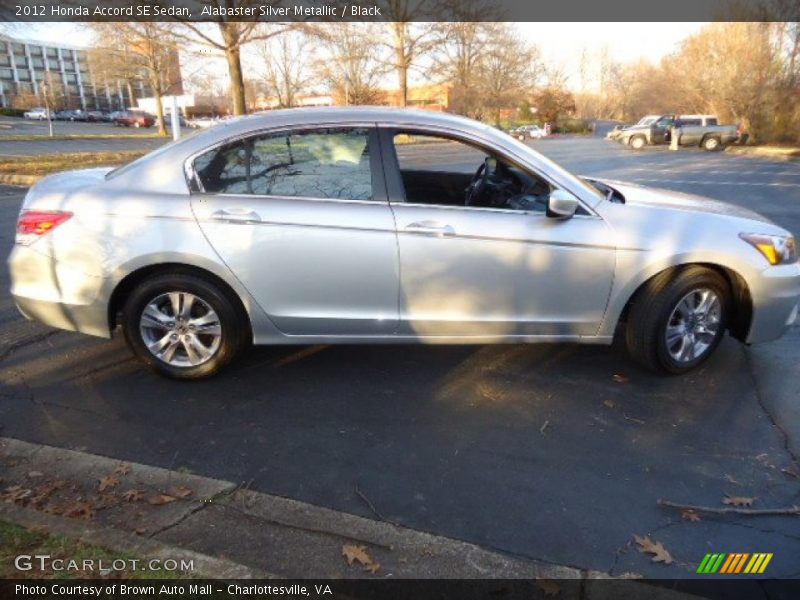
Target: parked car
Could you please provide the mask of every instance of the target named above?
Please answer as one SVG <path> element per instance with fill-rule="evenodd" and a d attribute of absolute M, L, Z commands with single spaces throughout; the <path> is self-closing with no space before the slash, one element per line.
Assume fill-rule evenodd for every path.
<path fill-rule="evenodd" d="M 520 140 L 531 139 L 540 139 L 547 136 L 545 130 L 536 125 L 523 125 L 512 130 L 508 133 Z"/>
<path fill-rule="evenodd" d="M 24 198 L 9 263 L 14 301 L 24 315 L 52 326 L 108 338 L 119 324 L 133 353 L 158 373 L 184 380 L 213 375 L 249 344 L 574 342 L 609 345 L 618 334 L 638 362 L 660 372 L 684 373 L 710 357 L 726 332 L 748 344 L 777 339 L 796 320 L 800 298 L 800 272 L 795 241 L 789 232 L 750 210 L 691 195 L 575 176 L 517 140 L 486 125 L 454 115 L 412 110 L 345 107 L 278 111 L 229 120 L 171 143 L 123 167 L 86 169 L 50 175 L 32 187 Z"/>
<path fill-rule="evenodd" d="M 37 107 L 23 113 L 23 118 L 31 120 L 47 120 L 48 116 L 48 109 L 41 107 Z"/>
<path fill-rule="evenodd" d="M 103 122 L 107 120 L 107 114 L 103 111 L 96 110 L 94 111 L 88 111 L 86 114 L 86 120 L 89 122 Z"/>
<path fill-rule="evenodd" d="M 115 125 L 122 126 L 139 128 L 142 127 L 148 128 L 154 125 L 157 119 L 152 115 L 143 111 L 130 110 L 128 111 L 120 111 L 117 115 L 114 120 Z"/>
<path fill-rule="evenodd" d="M 191 128 L 198 128 L 203 129 L 208 128 L 221 122 L 221 119 L 213 117 L 196 117 L 198 118 L 189 119 L 186 124 Z"/>
<path fill-rule="evenodd" d="M 718 125 L 716 117 L 710 116 L 687 115 L 688 119 L 685 123 L 681 121 L 682 115 L 660 115 L 652 122 L 649 115 L 647 122 L 623 130 L 618 139 L 622 143 L 630 146 L 635 149 L 640 149 L 647 145 L 670 143 L 673 128 L 677 128 L 679 145 L 700 146 L 707 150 L 712 151 L 737 140 L 739 136 L 739 129 L 737 125 Z M 699 120 L 700 124 L 690 124 Z"/>
<path fill-rule="evenodd" d="M 612 127 L 612 129 L 607 132 L 605 138 L 611 140 L 617 140 L 623 133 L 626 128 L 630 127 L 630 125 L 621 124 L 617 124 Z"/>

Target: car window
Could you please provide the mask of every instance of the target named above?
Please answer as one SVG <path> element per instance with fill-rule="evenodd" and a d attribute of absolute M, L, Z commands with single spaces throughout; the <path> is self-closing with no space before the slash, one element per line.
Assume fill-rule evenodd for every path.
<path fill-rule="evenodd" d="M 491 155 L 480 147 L 442 135 L 397 131 L 393 137 L 393 143 L 403 186 L 406 202 L 416 204 L 463 206 L 515 210 L 532 210 L 544 212 L 551 187 L 546 180 L 510 164 L 501 157 Z M 489 175 L 479 194 L 467 200 L 479 168 L 489 169 Z"/>
<path fill-rule="evenodd" d="M 706 125 L 709 126 L 715 126 L 719 123 L 718 122 L 716 118 L 710 118 L 706 120 Z"/>
<path fill-rule="evenodd" d="M 204 191 L 211 193 L 227 193 L 334 199 L 369 200 L 373 198 L 370 158 L 369 130 L 365 128 L 327 128 L 321 129 L 283 132 L 249 137 L 224 145 L 198 157 L 193 164 Z"/>

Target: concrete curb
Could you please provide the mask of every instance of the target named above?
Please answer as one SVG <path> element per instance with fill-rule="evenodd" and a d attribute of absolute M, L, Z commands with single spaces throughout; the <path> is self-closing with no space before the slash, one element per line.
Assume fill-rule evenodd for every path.
<path fill-rule="evenodd" d="M 153 539 L 139 536 L 112 528 L 95 526 L 79 520 L 60 517 L 9 504 L 0 504 L 0 519 L 13 523 L 26 528 L 64 536 L 97 546 L 99 546 L 145 559 L 155 559 L 192 560 L 195 568 L 193 575 L 224 579 L 252 579 L 275 578 L 265 572 L 236 563 L 166 544 Z"/>
<path fill-rule="evenodd" d="M 634 573 L 612 578 L 604 573 L 508 555 L 465 542 L 288 499 L 247 490 L 229 482 L 127 462 L 136 485 L 159 491 L 175 485 L 190 485 L 196 493 L 191 500 L 173 502 L 144 516 L 145 522 L 155 525 L 147 537 L 130 531 L 140 523 L 107 515 L 90 521 L 68 518 L 6 503 L 0 505 L 0 518 L 22 526 L 62 535 L 143 558 L 193 559 L 196 575 L 212 578 L 245 578 L 334 579 L 351 577 L 434 579 L 548 579 L 553 580 L 638 579 Z M 121 466 L 120 461 L 95 455 L 0 437 L 0 461 L 9 477 L 4 477 L 6 485 L 35 471 L 37 480 L 51 475 L 96 487 L 99 476 Z M 361 545 L 382 565 L 379 573 L 370 575 L 360 568 L 347 565 L 342 556 L 343 544 Z M 687 599 L 695 597 L 640 583 L 631 589 L 629 581 L 625 588 L 628 597 L 671 600 Z"/>

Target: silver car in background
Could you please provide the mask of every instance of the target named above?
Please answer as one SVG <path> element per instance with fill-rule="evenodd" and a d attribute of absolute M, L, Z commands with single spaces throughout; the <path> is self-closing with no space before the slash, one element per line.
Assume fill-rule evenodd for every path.
<path fill-rule="evenodd" d="M 12 293 L 21 313 L 55 327 L 108 338 L 119 324 L 132 351 L 156 372 L 185 380 L 215 373 L 248 344 L 571 342 L 609 344 L 619 334 L 635 359 L 649 368 L 668 373 L 684 373 L 709 357 L 726 331 L 746 344 L 779 338 L 797 316 L 800 276 L 794 238 L 786 231 L 751 211 L 690 195 L 576 177 L 507 134 L 469 119 L 423 111 L 353 107 L 337 109 L 295 109 L 229 120 L 164 147 L 121 168 L 80 170 L 49 176 L 30 189 L 23 203 L 10 262 Z"/>

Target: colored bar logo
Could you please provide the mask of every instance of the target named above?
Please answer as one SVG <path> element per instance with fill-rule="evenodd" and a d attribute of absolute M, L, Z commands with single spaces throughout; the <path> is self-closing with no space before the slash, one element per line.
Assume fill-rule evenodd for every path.
<path fill-rule="evenodd" d="M 762 574 L 773 557 L 773 553 L 707 553 L 697 568 L 696 573 L 701 574 L 738 574 L 742 573 L 747 574 Z"/>

